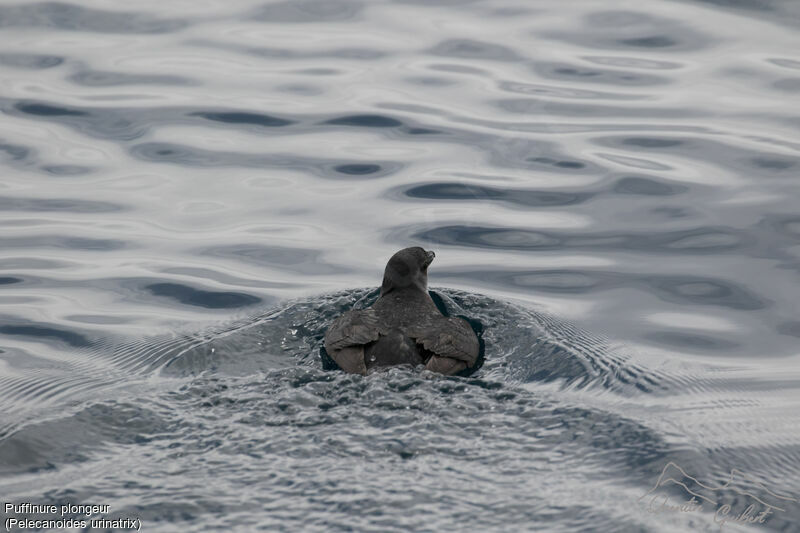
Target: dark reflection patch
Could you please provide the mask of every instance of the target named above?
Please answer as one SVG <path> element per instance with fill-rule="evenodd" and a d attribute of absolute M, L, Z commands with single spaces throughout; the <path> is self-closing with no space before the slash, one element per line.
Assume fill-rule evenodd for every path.
<path fill-rule="evenodd" d="M 444 87 L 456 84 L 456 82 L 443 77 L 425 76 L 411 76 L 404 78 L 404 81 L 412 84 L 424 86 L 439 87 Z"/>
<path fill-rule="evenodd" d="M 705 278 L 686 276 L 647 276 L 643 277 L 655 291 L 660 298 L 666 301 L 704 305 L 714 305 L 744 310 L 753 310 L 765 308 L 768 304 L 746 289 L 731 282 L 714 278 Z"/>
<path fill-rule="evenodd" d="M 659 76 L 631 71 L 604 69 L 573 64 L 563 63 L 537 62 L 533 67 L 536 73 L 545 78 L 569 81 L 583 81 L 613 85 L 626 86 L 639 86 L 666 85 L 670 83 L 669 79 Z"/>
<path fill-rule="evenodd" d="M 198 116 L 212 121 L 235 124 L 255 125 L 267 127 L 278 127 L 285 126 L 295 123 L 292 121 L 273 116 L 264 114 L 244 112 L 192 112 L 188 116 Z"/>
<path fill-rule="evenodd" d="M 367 114 L 361 115 L 352 115 L 331 119 L 324 122 L 324 124 L 373 128 L 383 128 L 398 127 L 403 125 L 403 123 L 393 118 L 381 115 Z"/>
<path fill-rule="evenodd" d="M 586 166 L 584 163 L 576 161 L 564 160 L 558 160 L 547 157 L 530 157 L 525 159 L 528 161 L 548 165 L 560 168 L 571 169 L 580 169 Z"/>
<path fill-rule="evenodd" d="M 328 76 L 337 75 L 341 73 L 341 71 L 337 69 L 329 68 L 308 68 L 295 71 L 295 73 L 300 74 L 315 76 Z"/>
<path fill-rule="evenodd" d="M 63 107 L 40 103 L 18 103 L 14 107 L 20 111 L 27 114 L 42 116 L 86 116 L 90 114 L 88 112 Z"/>
<path fill-rule="evenodd" d="M 119 204 L 115 204 L 108 202 L 85 200 L 60 198 L 45 199 L 47 198 L 28 198 L 8 197 L 0 196 L 0 211 L 56 212 L 93 213 L 103 213 L 124 211 L 126 208 Z"/>
<path fill-rule="evenodd" d="M 2 65 L 19 68 L 33 69 L 37 70 L 51 68 L 59 65 L 64 62 L 64 58 L 59 56 L 22 53 L 0 53 L 0 65 Z"/>
<path fill-rule="evenodd" d="M 687 51 L 698 50 L 708 47 L 713 40 L 707 32 L 701 32 L 680 20 L 659 15 L 647 10 L 621 10 L 592 11 L 583 18 L 583 27 L 560 32 L 552 31 L 545 33 L 548 37 L 564 41 L 576 46 L 580 46 L 588 50 L 597 49 L 655 49 L 661 51 Z"/>
<path fill-rule="evenodd" d="M 751 159 L 752 164 L 757 167 L 769 170 L 785 170 L 793 167 L 797 165 L 797 161 L 783 159 L 764 157 L 756 157 Z"/>
<path fill-rule="evenodd" d="M 78 165 L 46 165 L 41 168 L 46 173 L 59 176 L 71 176 L 90 174 L 93 170 L 92 168 Z"/>
<path fill-rule="evenodd" d="M 504 81 L 498 83 L 498 88 L 503 91 L 513 93 L 565 99 L 590 100 L 644 100 L 644 96 L 627 94 L 620 92 L 597 91 L 550 84 L 535 84 L 516 81 Z M 548 111 L 552 109 L 550 100 L 532 100 L 530 106 L 525 106 L 521 100 L 517 105 L 510 99 L 508 104 L 501 107 L 512 109 L 515 107 L 530 112 L 536 107 L 542 110 Z"/>
<path fill-rule="evenodd" d="M 647 195 L 656 196 L 666 196 L 680 194 L 689 191 L 689 187 L 677 184 L 670 184 L 663 181 L 657 181 L 653 179 L 634 176 L 620 178 L 613 186 L 613 192 L 620 194 Z"/>
<path fill-rule="evenodd" d="M 22 279 L 14 277 L 9 277 L 5 276 L 7 277 L 0 277 L 0 285 L 4 285 L 11 284 L 19 283 L 23 281 Z"/>
<path fill-rule="evenodd" d="M 398 163 L 383 162 L 381 163 L 356 163 L 330 164 L 322 165 L 322 173 L 318 172 L 316 167 L 313 168 L 314 172 L 321 177 L 340 179 L 346 176 L 357 177 L 382 178 L 396 172 L 402 166 Z"/>
<path fill-rule="evenodd" d="M 320 177 L 340 179 L 344 176 L 365 176 L 376 177 L 389 175 L 401 168 L 401 164 L 394 162 L 351 163 L 318 159 L 291 154 L 263 154 L 228 152 L 208 150 L 173 143 L 149 142 L 130 147 L 130 153 L 135 157 L 142 160 L 198 167 L 218 167 L 227 166 L 257 168 L 274 167 L 306 171 Z"/>
<path fill-rule="evenodd" d="M 405 131 L 410 135 L 430 135 L 441 134 L 442 132 L 438 130 L 431 129 L 425 128 L 410 128 Z"/>
<path fill-rule="evenodd" d="M 156 162 L 164 162 L 183 165 L 208 167 L 213 166 L 237 165 L 244 166 L 257 166 L 263 162 L 263 158 L 253 155 L 211 151 L 173 143 L 151 142 L 131 146 L 130 151 L 133 156 L 139 159 Z"/>
<path fill-rule="evenodd" d="M 650 48 L 661 48 L 674 46 L 678 43 L 673 39 L 664 35 L 654 35 L 654 36 L 626 39 L 622 39 L 618 41 L 621 44 L 628 46 Z"/>
<path fill-rule="evenodd" d="M 482 0 L 395 0 L 396 3 L 403 4 L 407 4 L 423 6 L 459 6 L 479 2 Z"/>
<path fill-rule="evenodd" d="M 527 97 L 521 98 L 504 98 L 486 102 L 514 115 L 533 115 L 543 117 L 551 117 L 556 116 L 564 118 L 571 117 L 583 119 L 587 117 L 615 117 L 640 118 L 644 121 L 652 121 L 656 118 L 674 118 L 690 116 L 685 109 L 676 108 L 644 106 L 630 106 L 610 105 L 604 102 L 593 102 L 587 101 L 587 94 L 593 92 L 597 95 L 611 94 L 607 92 L 587 91 L 581 91 L 584 95 L 576 100 L 575 96 L 563 96 L 567 91 L 558 91 L 562 94 L 557 96 L 552 91 L 549 95 L 540 93 L 544 98 Z M 707 114 L 701 111 L 697 111 L 692 116 L 697 117 Z M 571 94 L 577 94 L 579 90 L 571 89 Z M 570 97 L 572 101 L 558 101 Z M 553 99 L 547 96 L 556 96 L 560 100 Z M 587 126 L 580 126 L 578 130 L 583 130 Z M 623 97 L 615 97 L 617 101 Z"/>
<path fill-rule="evenodd" d="M 531 190 L 496 188 L 482 185 L 474 185 L 458 183 L 430 183 L 409 188 L 405 193 L 408 197 L 442 200 L 496 200 L 509 203 L 533 207 L 562 206 L 580 204 L 595 196 L 595 193 L 583 192 L 566 192 L 551 190 Z"/>
<path fill-rule="evenodd" d="M 177 123 L 183 114 L 181 108 L 124 108 L 114 107 L 78 108 L 74 106 L 67 107 L 44 102 L 30 101 L 21 101 L 2 110 L 12 114 L 23 114 L 20 116 L 36 117 L 68 126 L 82 133 L 106 140 L 110 139 L 131 140 L 141 136 L 151 127 L 161 123 L 172 121 Z"/>
<path fill-rule="evenodd" d="M 581 59 L 603 65 L 631 68 L 640 69 L 665 70 L 669 70 L 681 68 L 682 64 L 677 62 L 649 59 L 629 57 L 605 56 L 582 56 Z"/>
<path fill-rule="evenodd" d="M 54 248 L 72 250 L 97 251 L 111 251 L 118 250 L 130 247 L 125 241 L 108 239 L 97 239 L 77 237 L 71 237 L 55 235 L 36 235 L 27 237 L 4 237 L 0 236 L 0 249 L 10 249 L 15 248 L 26 249 L 43 247 L 46 248 Z"/>
<path fill-rule="evenodd" d="M 730 231 L 726 232 L 717 230 L 711 230 L 702 229 L 698 230 L 681 232 L 672 235 L 673 239 L 663 243 L 666 248 L 684 251 L 700 250 L 713 251 L 723 251 L 727 249 L 732 249 L 739 248 L 743 242 L 743 238 Z"/>
<path fill-rule="evenodd" d="M 91 87 L 106 87 L 130 85 L 141 85 L 145 84 L 154 85 L 172 85 L 183 86 L 194 85 L 197 83 L 185 77 L 173 75 L 151 74 L 133 74 L 121 72 L 115 72 L 91 70 L 82 70 L 69 76 L 68 80 L 76 84 Z"/>
<path fill-rule="evenodd" d="M 0 324 L 0 334 L 30 337 L 36 340 L 55 340 L 63 342 L 74 347 L 86 347 L 91 345 L 90 341 L 84 336 L 75 332 L 42 325 L 6 325 Z"/>
<path fill-rule="evenodd" d="M 728 7 L 755 11 L 754 15 L 763 12 L 767 12 L 774 11 L 777 4 L 766 2 L 763 0 L 698 0 L 699 3 L 712 4 L 710 5 L 717 6 Z"/>
<path fill-rule="evenodd" d="M 337 48 L 323 47 L 307 50 L 302 50 L 291 48 L 246 46 L 232 44 L 228 42 L 205 39 L 191 39 L 185 43 L 194 46 L 207 47 L 270 59 L 287 61 L 292 60 L 314 60 L 334 58 L 352 60 L 374 61 L 388 56 L 388 52 L 362 47 L 347 47 Z M 292 71 L 297 74 L 322 75 L 338 74 L 342 72 L 337 68 L 304 68 Z"/>
<path fill-rule="evenodd" d="M 427 52 L 433 55 L 461 58 L 502 61 L 517 61 L 522 59 L 518 54 L 509 48 L 496 44 L 467 39 L 452 39 L 441 42 Z"/>
<path fill-rule="evenodd" d="M 354 18 L 362 9 L 361 3 L 344 0 L 289 0 L 285 1 L 267 4 L 254 13 L 248 16 L 248 19 L 269 23 L 306 23 L 340 21 Z"/>
<path fill-rule="evenodd" d="M 661 331 L 644 335 L 644 338 L 655 343 L 683 349 L 718 350 L 727 350 L 740 347 L 739 343 L 724 339 L 708 335 L 703 335 L 695 333 L 667 331 Z"/>
<path fill-rule="evenodd" d="M 791 321 L 789 322 L 785 322 L 777 326 L 776 330 L 781 334 L 800 338 L 800 321 Z"/>
<path fill-rule="evenodd" d="M 372 164 L 346 164 L 344 165 L 339 165 L 334 167 L 335 171 L 343 174 L 352 175 L 364 175 L 378 173 L 381 169 L 380 165 Z"/>
<path fill-rule="evenodd" d="M 789 78 L 785 79 L 778 80 L 772 83 L 772 87 L 778 90 L 789 92 L 800 92 L 800 78 Z"/>
<path fill-rule="evenodd" d="M 623 139 L 622 144 L 630 146 L 635 146 L 647 148 L 665 148 L 679 146 L 685 143 L 683 141 L 676 139 L 655 138 L 649 137 L 631 137 Z"/>
<path fill-rule="evenodd" d="M 59 30 L 127 34 L 141 33 L 146 34 L 164 33 L 183 28 L 188 23 L 178 19 L 161 19 L 138 13 L 96 9 L 60 2 L 25 2 L 15 5 L 0 5 L 0 27 L 24 27 L 51 28 Z"/>
<path fill-rule="evenodd" d="M 154 295 L 173 299 L 183 304 L 199 307 L 215 309 L 223 309 L 243 307 L 259 303 L 263 300 L 258 297 L 243 293 L 220 291 L 209 291 L 197 289 L 185 285 L 174 283 L 156 283 L 143 287 Z"/>
<path fill-rule="evenodd" d="M 21 161 L 27 159 L 33 153 L 32 149 L 24 146 L 5 143 L 0 143 L 0 153 L 4 154 L 3 159 L 15 161 Z"/>
<path fill-rule="evenodd" d="M 365 48 L 358 48 L 353 47 L 349 48 L 336 48 L 328 50 L 324 49 L 317 52 L 311 52 L 304 55 L 311 58 L 315 57 L 326 57 L 353 60 L 364 60 L 368 61 L 377 60 L 385 57 L 389 54 L 381 51 Z"/>
<path fill-rule="evenodd" d="M 692 215 L 692 211 L 684 208 L 676 207 L 661 206 L 650 210 L 650 212 L 659 215 L 674 219 L 685 218 Z"/>
<path fill-rule="evenodd" d="M 794 214 L 782 215 L 772 214 L 764 217 L 758 224 L 759 227 L 765 228 L 771 231 L 777 232 L 783 236 L 790 239 L 794 242 L 800 242 L 800 216 Z"/>

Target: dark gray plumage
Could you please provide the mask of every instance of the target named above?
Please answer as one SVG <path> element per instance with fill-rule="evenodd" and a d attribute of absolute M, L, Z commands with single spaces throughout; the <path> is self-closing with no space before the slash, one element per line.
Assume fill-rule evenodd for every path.
<path fill-rule="evenodd" d="M 427 269 L 436 254 L 419 247 L 412 247 L 401 250 L 392 256 L 386 266 L 379 299 L 369 308 L 362 310 L 350 310 L 335 320 L 326 333 L 325 348 L 330 357 L 346 372 L 365 374 L 375 368 L 402 364 L 423 365 L 429 370 L 451 375 L 474 365 L 479 355 L 479 342 L 475 333 L 464 319 L 442 316 L 427 291 Z"/>

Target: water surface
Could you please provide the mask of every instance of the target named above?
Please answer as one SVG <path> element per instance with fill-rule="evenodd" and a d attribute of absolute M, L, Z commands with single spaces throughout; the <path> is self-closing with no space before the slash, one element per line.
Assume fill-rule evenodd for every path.
<path fill-rule="evenodd" d="M 34 2 L 0 5 L 0 168 L 0 488 L 4 503 L 110 504 L 109 517 L 135 517 L 149 530 L 392 531 L 720 531 L 714 511 L 724 504 L 738 514 L 751 504 L 774 510 L 762 525 L 725 524 L 724 530 L 800 531 L 800 308 L 800 189 L 798 5 L 788 1 L 519 2 L 511 1 L 291 1 L 266 3 L 244 0 L 231 3 L 138 2 L 134 4 Z M 430 283 L 450 311 L 472 317 L 482 327 L 487 361 L 470 377 L 447 378 L 401 369 L 365 378 L 324 370 L 319 353 L 325 329 L 342 310 L 371 301 L 387 257 L 410 244 L 436 250 Z M 665 467 L 709 500 L 700 512 L 648 512 L 651 490 Z M 675 484 L 655 492 L 677 504 L 692 497 Z"/>

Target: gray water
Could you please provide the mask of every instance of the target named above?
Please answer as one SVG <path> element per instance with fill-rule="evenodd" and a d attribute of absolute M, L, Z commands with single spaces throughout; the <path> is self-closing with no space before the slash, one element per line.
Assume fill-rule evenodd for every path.
<path fill-rule="evenodd" d="M 144 531 L 800 531 L 800 137 L 800 5 L 791 0 L 621 1 L 466 1 L 102 2 L 3 2 L 0 7 L 0 490 L 3 520 L 82 518 L 79 509 L 55 513 L 14 504 L 108 505 L 101 518 L 131 518 Z M 437 251 L 429 283 L 446 312 L 471 317 L 485 344 L 485 364 L 469 377 L 444 377 L 401 367 L 363 378 L 323 368 L 320 349 L 326 327 L 341 311 L 372 302 L 385 262 L 394 251 L 413 244 Z M 751 516 L 769 508 L 762 524 L 731 521 L 752 504 Z M 670 509 L 685 504 L 695 494 L 703 509 Z"/>

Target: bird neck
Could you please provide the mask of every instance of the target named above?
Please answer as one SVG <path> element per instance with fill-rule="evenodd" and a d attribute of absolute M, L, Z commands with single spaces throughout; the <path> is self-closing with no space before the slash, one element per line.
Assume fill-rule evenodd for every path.
<path fill-rule="evenodd" d="M 401 297 L 408 302 L 412 302 L 417 301 L 427 303 L 428 301 L 433 302 L 426 289 L 422 289 L 415 285 L 402 287 L 392 287 L 388 290 L 384 290 L 382 286 L 380 298 L 389 297 Z"/>

